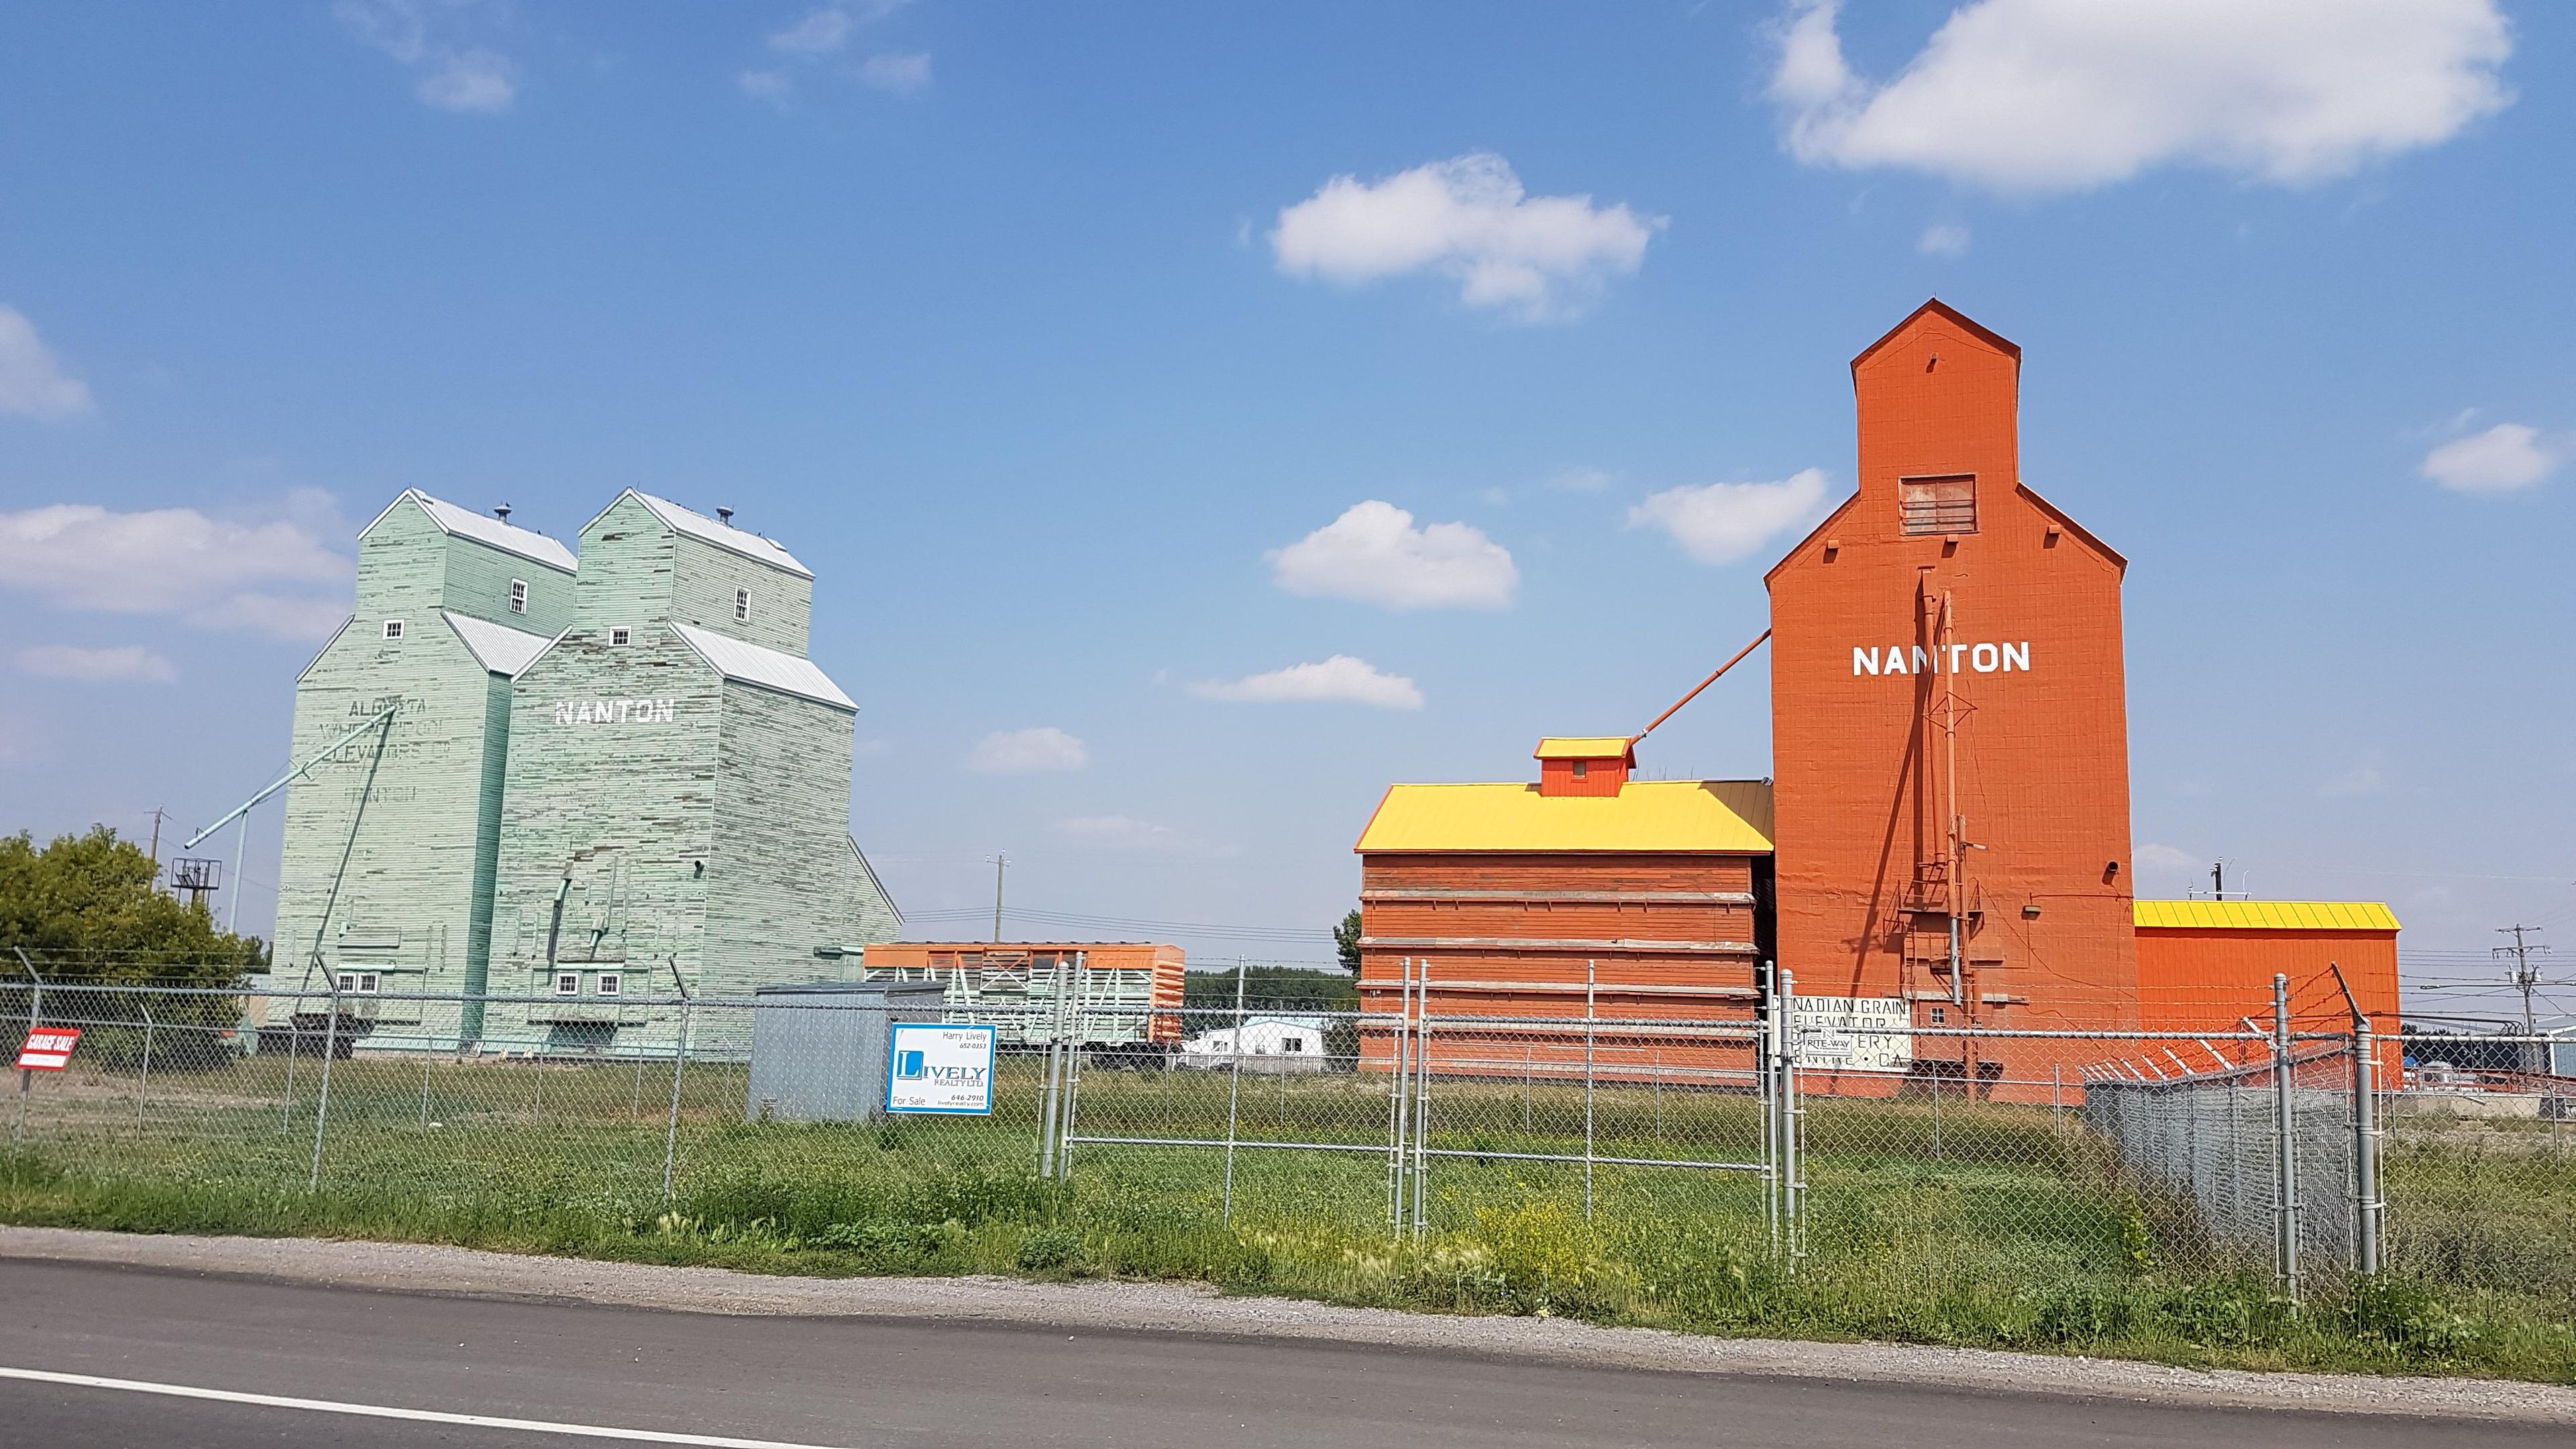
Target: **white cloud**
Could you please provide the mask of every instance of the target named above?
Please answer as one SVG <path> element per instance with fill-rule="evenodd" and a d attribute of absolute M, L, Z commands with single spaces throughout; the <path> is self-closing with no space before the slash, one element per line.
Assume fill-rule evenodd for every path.
<path fill-rule="evenodd" d="M 1057 727 L 1037 727 L 1017 730 L 992 732 L 978 741 L 966 761 L 969 769 L 989 773 L 1022 773 L 1078 770 L 1088 764 L 1088 749 L 1082 741 Z"/>
<path fill-rule="evenodd" d="M 513 62 L 491 49 L 457 46 L 432 36 L 427 13 L 418 0 L 337 0 L 332 10 L 345 30 L 356 40 L 385 54 L 414 73 L 416 98 L 433 107 L 462 113 L 497 114 L 511 109 L 516 91 Z M 442 15 L 459 13 L 453 6 Z"/>
<path fill-rule="evenodd" d="M 71 417 L 92 411 L 94 403 L 86 383 L 65 373 L 28 318 L 11 307 L 0 306 L 0 413 L 44 419 Z"/>
<path fill-rule="evenodd" d="M 1501 608 L 1511 603 L 1518 573 L 1508 550 L 1468 523 L 1415 526 L 1413 514 L 1384 501 L 1370 500 L 1353 505 L 1336 520 L 1294 544 L 1267 553 L 1277 585 L 1299 595 L 1350 599 L 1398 609 L 1452 607 Z"/>
<path fill-rule="evenodd" d="M 1282 273 L 1351 284 L 1424 270 L 1455 278 L 1467 305 L 1506 308 L 1531 321 L 1573 316 L 1610 275 L 1636 272 L 1653 233 L 1665 225 L 1665 217 L 1639 217 L 1624 204 L 1596 208 L 1588 195 L 1529 197 L 1504 157 L 1480 152 L 1425 165 L 1368 184 L 1348 174 L 1329 179 L 1311 198 L 1283 209 L 1269 238 Z"/>
<path fill-rule="evenodd" d="M 2504 422 L 2482 432 L 2434 447 L 2421 463 L 2421 474 L 2449 491 L 2472 493 L 2512 492 L 2535 485 L 2550 475 L 2561 461 L 2555 450 L 2543 442 L 2535 427 Z"/>
<path fill-rule="evenodd" d="M 782 100 L 793 92 L 793 81 L 782 71 L 753 69 L 740 72 L 736 77 L 737 85 L 747 95 L 775 101 Z"/>
<path fill-rule="evenodd" d="M 1931 225 L 1923 231 L 1918 241 L 1918 251 L 1926 255 L 1953 257 L 1964 255 L 1969 249 L 1972 235 L 1967 227 L 1956 225 Z"/>
<path fill-rule="evenodd" d="M 446 54 L 417 84 L 414 91 L 424 103 L 451 111 L 492 114 L 509 110 L 515 99 L 514 67 L 506 57 L 488 50 L 476 49 Z"/>
<path fill-rule="evenodd" d="M 791 25 L 772 34 L 767 41 L 771 48 L 785 53 L 802 54 L 828 53 L 844 46 L 857 26 L 855 18 L 843 7 L 826 5 L 813 10 Z"/>
<path fill-rule="evenodd" d="M 40 676 L 91 682 L 172 683 L 177 679 L 177 671 L 167 658 L 142 646 L 91 648 L 72 646 L 34 646 L 19 650 L 15 660 L 22 671 Z"/>
<path fill-rule="evenodd" d="M 1055 823 L 1061 833 L 1114 848 L 1127 849 L 1169 848 L 1180 843 L 1180 833 L 1171 827 L 1123 815 L 1112 814 L 1065 818 Z"/>
<path fill-rule="evenodd" d="M 2139 875 L 2169 878 L 2196 875 L 2206 870 L 2209 862 L 2188 851 L 2166 844 L 2150 842 L 2136 845 L 2133 852 L 2133 864 Z"/>
<path fill-rule="evenodd" d="M 1191 692 L 1201 697 L 1232 702 L 1265 703 L 1296 702 L 1354 702 L 1383 708 L 1416 710 L 1424 707 L 1424 697 L 1411 678 L 1384 673 L 1360 658 L 1338 654 L 1318 663 L 1306 663 L 1230 681 L 1211 681 L 1191 685 Z"/>
<path fill-rule="evenodd" d="M 244 523 L 212 519 L 194 509 L 178 508 L 122 513 L 87 504 L 57 504 L 0 515 L 0 585 L 23 590 L 58 608 L 128 614 L 169 614 L 203 627 L 248 629 L 282 638 L 307 639 L 325 636 L 349 615 L 346 589 L 355 569 L 351 558 L 328 547 L 306 522 Z M 330 592 L 278 592 L 298 585 L 329 586 Z M 312 499 L 301 496 L 288 506 L 311 512 Z"/>
<path fill-rule="evenodd" d="M 1547 486 L 1555 490 L 1587 493 L 1600 491 L 1608 487 L 1615 479 L 1613 474 L 1606 470 L 1594 467 L 1577 467 L 1562 472 L 1547 480 Z"/>
<path fill-rule="evenodd" d="M 1823 501 L 1827 479 L 1821 469 L 1808 468 L 1778 482 L 1691 484 L 1654 493 L 1628 511 L 1628 525 L 1657 527 L 1670 534 L 1693 560 L 1710 564 L 1729 563 L 1745 557 L 1775 535 L 1811 519 Z"/>
<path fill-rule="evenodd" d="M 907 94 L 927 88 L 931 82 L 931 56 L 926 53 L 912 54 L 882 54 L 869 57 L 859 68 L 860 80 L 873 88 L 899 94 Z"/>
<path fill-rule="evenodd" d="M 908 0 L 853 0 L 849 3 L 823 4 L 767 38 L 770 48 L 784 53 L 806 55 L 828 54 L 845 48 L 859 30 L 901 9 Z"/>
<path fill-rule="evenodd" d="M 2492 0 L 2162 0 L 1972 0 L 1959 6 L 1894 80 L 1875 84 L 1852 74 L 1835 30 L 1840 0 L 1791 0 L 1770 92 L 1786 114 L 1788 150 L 1806 163 L 1912 169 L 2008 191 L 2080 190 L 2124 180 L 2154 166 L 2188 162 L 2275 184 L 2301 184 L 2347 174 L 2374 160 L 2441 143 L 2513 99 L 2496 72 L 2513 48 L 2508 25 Z"/>

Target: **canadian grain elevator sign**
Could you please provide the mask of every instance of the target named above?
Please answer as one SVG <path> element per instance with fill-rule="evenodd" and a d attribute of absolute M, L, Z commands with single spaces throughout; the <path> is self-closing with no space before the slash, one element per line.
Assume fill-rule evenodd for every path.
<path fill-rule="evenodd" d="M 1877 1072 L 1904 1072 L 1910 1068 L 1912 1011 L 1904 998 L 1855 998 L 1795 996 L 1791 1018 L 1795 1060 L 1801 1068 Z"/>
<path fill-rule="evenodd" d="M 886 1107 L 889 1113 L 988 1115 L 991 1111 L 995 1035 L 993 1026 L 897 1023 L 891 1026 Z"/>

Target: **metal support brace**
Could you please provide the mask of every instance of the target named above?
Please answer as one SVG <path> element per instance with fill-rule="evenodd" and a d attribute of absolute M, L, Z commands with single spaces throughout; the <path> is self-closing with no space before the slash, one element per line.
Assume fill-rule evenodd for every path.
<path fill-rule="evenodd" d="M 2285 1295 L 2295 1304 L 2299 1299 L 2301 1274 L 2296 1171 L 2294 1100 L 2292 1086 L 2292 1039 L 2290 1025 L 2288 980 L 2285 974 L 2274 975 L 2274 1010 L 2273 1057 L 2276 1107 L 2275 1188 L 2277 1275 Z"/>

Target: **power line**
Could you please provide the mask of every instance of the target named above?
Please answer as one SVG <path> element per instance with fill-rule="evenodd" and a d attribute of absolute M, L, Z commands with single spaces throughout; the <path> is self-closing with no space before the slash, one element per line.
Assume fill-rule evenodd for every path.
<path fill-rule="evenodd" d="M 2550 948 L 2545 945 L 2526 942 L 2526 932 L 2539 935 L 2540 927 L 2521 924 L 2496 929 L 2499 934 L 2509 934 L 2514 938 L 2511 946 L 2494 948 L 2494 956 L 2499 959 L 2510 956 L 2513 960 L 2512 981 L 2522 995 L 2524 1033 L 2529 1036 L 2535 1032 L 2533 998 L 2538 977 L 2528 962 L 2531 953 L 2549 954 Z M 2525 1057 L 2536 1055 L 2526 1046 Z"/>

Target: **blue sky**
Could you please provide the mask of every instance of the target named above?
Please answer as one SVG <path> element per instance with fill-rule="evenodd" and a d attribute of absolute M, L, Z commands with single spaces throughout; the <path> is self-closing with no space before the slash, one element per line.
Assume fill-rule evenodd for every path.
<path fill-rule="evenodd" d="M 283 764 L 293 676 L 345 601 L 349 534 L 407 485 L 565 537 L 625 485 L 772 533 L 818 571 L 813 653 L 863 705 L 854 829 L 923 929 L 971 932 L 1004 849 L 1016 905 L 1093 917 L 1259 929 L 1173 931 L 1195 954 L 1312 959 L 1357 886 L 1349 845 L 1387 781 L 1524 777 L 1539 733 L 1634 730 L 1764 625 L 1760 571 L 1853 481 L 1848 357 L 1935 292 L 2025 347 L 2024 475 L 2126 554 L 2136 836 L 2142 887 L 2179 893 L 2217 855 L 2260 894 L 2390 899 L 2428 970 L 2521 919 L 2576 936 L 2576 698 L 2563 663 L 2576 446 L 2576 195 L 2567 184 L 2576 14 L 2489 0 L 2314 0 L 2108 8 L 2062 0 L 1820 5 L 1157 6 L 459 3 L 14 7 L 0 31 L 0 826 L 206 822 Z M 1761 655 L 1650 740 L 1644 767 L 1672 777 L 1768 773 Z M 265 924 L 275 811 L 256 830 L 244 922 Z"/>

